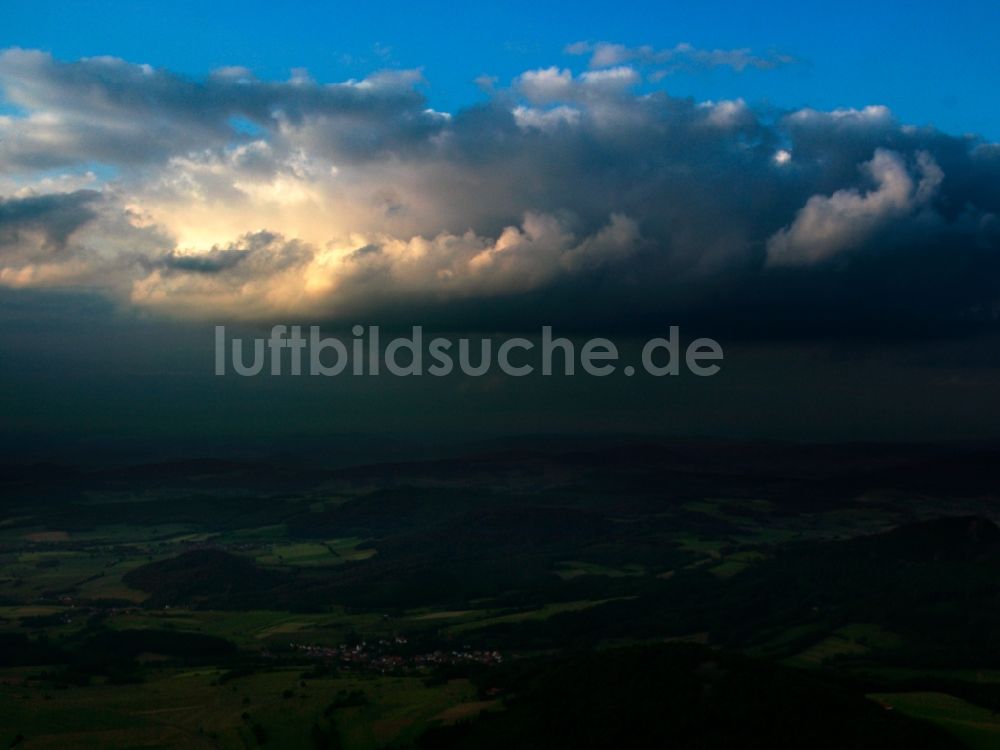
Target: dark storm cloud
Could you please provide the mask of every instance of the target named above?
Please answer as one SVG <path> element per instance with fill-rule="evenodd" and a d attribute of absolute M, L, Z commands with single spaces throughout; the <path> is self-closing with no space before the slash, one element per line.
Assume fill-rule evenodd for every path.
<path fill-rule="evenodd" d="M 174 252 L 168 253 L 162 260 L 162 267 L 182 273 L 191 272 L 205 274 L 229 273 L 231 279 L 239 274 L 247 281 L 267 274 L 298 266 L 307 260 L 310 254 L 308 249 L 295 242 L 286 242 L 279 236 L 269 232 L 258 232 L 246 235 L 233 243 L 222 247 L 214 246 L 208 251 L 190 255 L 185 255 Z"/>
<path fill-rule="evenodd" d="M 81 190 L 70 193 L 42 195 L 5 199 L 0 196 L 0 253 L 23 242 L 25 232 L 36 233 L 42 237 L 42 243 L 47 249 L 57 250 L 64 247 L 69 235 L 95 217 L 92 205 L 100 199 L 100 193 L 90 190 Z"/>
<path fill-rule="evenodd" d="M 427 110 L 416 73 L 377 74 L 363 81 L 321 86 L 301 73 L 282 83 L 259 81 L 243 69 L 224 69 L 199 82 L 111 58 L 62 63 L 38 52 L 10 51 L 0 55 L 0 83 L 25 114 L 0 119 L 0 166 L 29 185 L 34 167 L 99 162 L 117 169 L 117 179 L 103 188 L 106 205 L 85 243 L 71 240 L 73 221 L 53 214 L 48 230 L 77 265 L 58 275 L 61 284 L 81 268 L 102 268 L 100 289 L 134 305 L 187 314 L 266 320 L 278 315 L 312 315 L 334 320 L 423 319 L 483 329 L 561 324 L 589 328 L 652 328 L 686 320 L 753 336 L 937 332 L 952 334 L 996 325 L 1000 290 L 1000 145 L 902 124 L 885 107 L 764 114 L 741 101 L 699 102 L 645 89 L 638 66 L 683 56 L 710 65 L 766 68 L 789 61 L 739 50 L 716 54 L 589 45 L 590 69 L 579 73 L 554 67 L 525 72 L 505 88 L 493 87 L 486 102 L 448 115 Z M 7 263 L 0 282 L 38 287 L 53 275 Z"/>

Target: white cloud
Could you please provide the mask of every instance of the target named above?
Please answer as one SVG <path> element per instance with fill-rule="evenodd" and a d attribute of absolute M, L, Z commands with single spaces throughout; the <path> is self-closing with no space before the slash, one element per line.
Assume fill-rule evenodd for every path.
<path fill-rule="evenodd" d="M 753 120 L 753 115 L 743 99 L 725 100 L 717 102 L 705 102 L 701 106 L 708 111 L 708 121 L 716 127 L 729 128 L 741 125 Z"/>
<path fill-rule="evenodd" d="M 840 190 L 829 196 L 815 195 L 810 198 L 789 227 L 782 229 L 769 239 L 767 248 L 769 264 L 779 266 L 806 265 L 825 261 L 846 250 L 858 247 L 875 232 L 894 220 L 905 216 L 931 199 L 941 183 L 944 173 L 925 151 L 918 155 L 919 182 L 915 182 L 900 154 L 879 148 L 871 160 L 862 166 L 877 186 L 864 194 L 856 188 Z"/>
<path fill-rule="evenodd" d="M 525 129 L 530 128 L 547 131 L 551 131 L 563 124 L 572 125 L 578 123 L 580 116 L 580 110 L 563 105 L 547 109 L 541 109 L 523 106 L 518 106 L 513 109 L 513 115 L 518 126 Z"/>
<path fill-rule="evenodd" d="M 796 124 L 812 125 L 831 123 L 841 125 L 860 127 L 885 126 L 893 124 L 893 118 L 891 110 L 883 105 L 869 105 L 860 109 L 852 108 L 839 108 L 829 111 L 820 111 L 810 108 L 801 109 L 789 114 L 789 120 Z"/>
<path fill-rule="evenodd" d="M 602 70 L 585 72 L 580 77 L 582 84 L 591 89 L 599 88 L 608 91 L 625 90 L 635 85 L 640 81 L 639 73 L 629 66 L 619 66 Z"/>
<path fill-rule="evenodd" d="M 556 279 L 621 261 L 635 252 L 641 242 L 636 222 L 617 213 L 593 235 L 578 238 L 564 220 L 548 214 L 527 213 L 520 226 L 506 226 L 494 240 L 469 231 L 460 235 L 445 233 L 432 237 L 399 238 L 386 235 L 353 239 L 361 246 L 316 248 L 267 233 L 244 236 L 231 245 L 197 253 L 168 255 L 147 274 L 133 280 L 124 292 L 132 304 L 178 315 L 196 315 L 208 305 L 218 314 L 239 318 L 308 313 L 341 317 L 376 313 L 386 298 L 401 300 L 484 298 L 533 291 Z"/>
<path fill-rule="evenodd" d="M 518 87 L 527 99 L 536 103 L 544 103 L 568 99 L 573 91 L 573 74 L 567 69 L 560 69 L 554 66 L 548 68 L 524 72 L 518 79 Z"/>
<path fill-rule="evenodd" d="M 593 69 L 619 66 L 625 63 L 635 63 L 642 66 L 660 68 L 654 75 L 656 79 L 674 70 L 727 67 L 739 72 L 749 68 L 767 70 L 794 63 L 795 59 L 791 56 L 772 52 L 764 55 L 754 54 L 749 48 L 729 49 L 701 49 L 683 41 L 671 48 L 657 49 L 648 45 L 633 47 L 615 43 L 603 42 L 593 43 L 582 41 L 566 46 L 563 51 L 571 55 L 590 55 L 588 66 Z"/>

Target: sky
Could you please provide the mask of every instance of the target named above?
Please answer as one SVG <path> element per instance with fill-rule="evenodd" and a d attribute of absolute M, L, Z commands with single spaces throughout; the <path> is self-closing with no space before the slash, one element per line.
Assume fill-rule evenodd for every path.
<path fill-rule="evenodd" d="M 64 60 L 108 54 L 197 77 L 226 65 L 246 66 L 263 79 L 286 79 L 292 68 L 306 68 L 317 80 L 332 81 L 364 76 L 379 67 L 420 68 L 425 73 L 430 104 L 448 112 L 482 98 L 473 79 L 486 74 L 507 82 L 525 70 L 573 61 L 561 53 L 568 44 L 585 40 L 664 48 L 685 42 L 704 49 L 749 49 L 793 56 L 799 64 L 765 74 L 731 75 L 725 70 L 674 77 L 666 88 L 676 94 L 704 98 L 742 98 L 787 107 L 833 108 L 885 104 L 909 124 L 931 124 L 953 133 L 973 132 L 1000 139 L 1000 105 L 990 91 L 1000 72 L 993 31 L 1000 25 L 1000 8 L 989 0 L 942 3 L 923 0 L 878 3 L 847 0 L 834 4 L 794 2 L 642 2 L 614 4 L 593 2 L 421 3 L 397 2 L 349 3 L 298 2 L 289 7 L 271 2 L 57 2 L 9 0 L 3 4 L 0 46 L 44 49 Z"/>
<path fill-rule="evenodd" d="M 6 2 L 0 12 L 0 402 L 5 418 L 0 433 L 12 446 L 153 443 L 193 452 L 192 431 L 224 443 L 249 434 L 257 443 L 324 434 L 487 435 L 526 432 L 600 432 L 844 440 L 997 438 L 1000 374 L 995 350 L 1000 282 L 1000 60 L 991 48 L 1000 10 L 991 3 L 840 3 L 833 7 L 799 3 L 484 4 L 457 10 L 442 4 L 190 4 Z M 724 375 L 703 382 L 498 380 L 219 380 L 210 373 L 213 325 L 251 333 L 292 321 L 341 331 L 358 322 L 488 336 L 555 327 L 574 336 L 613 335 L 631 346 L 676 324 L 727 346 Z"/>

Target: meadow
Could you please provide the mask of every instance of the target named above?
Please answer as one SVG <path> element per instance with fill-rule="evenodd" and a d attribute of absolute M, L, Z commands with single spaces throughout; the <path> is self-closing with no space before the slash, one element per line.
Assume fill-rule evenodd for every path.
<path fill-rule="evenodd" d="M 689 446 L 657 445 L 583 453 L 556 450 L 320 470 L 202 461 L 74 473 L 23 467 L 3 474 L 0 535 L 0 743 L 24 748 L 127 747 L 480 748 L 544 743 L 551 724 L 581 747 L 610 747 L 621 714 L 652 744 L 669 739 L 679 747 L 725 746 L 746 735 L 767 736 L 756 715 L 783 729 L 774 739 L 823 747 L 875 747 L 904 739 L 914 747 L 989 747 L 997 742 L 1000 695 L 1000 651 L 990 636 L 1000 625 L 1000 530 L 989 516 L 993 457 L 966 456 L 961 492 L 913 492 L 911 456 L 875 461 L 864 451 L 831 446 L 829 456 L 729 446 L 730 456 Z"/>

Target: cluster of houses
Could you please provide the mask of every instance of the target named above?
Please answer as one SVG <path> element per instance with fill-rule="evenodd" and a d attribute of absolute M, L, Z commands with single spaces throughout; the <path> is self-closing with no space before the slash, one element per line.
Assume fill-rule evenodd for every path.
<path fill-rule="evenodd" d="M 382 639 L 370 644 L 364 640 L 354 645 L 325 646 L 314 644 L 290 643 L 290 647 L 314 659 L 336 664 L 342 667 L 377 671 L 383 673 L 403 671 L 449 665 L 469 664 L 496 665 L 502 663 L 503 657 L 499 651 L 464 648 L 460 650 L 436 650 L 432 652 L 412 654 L 400 653 L 400 647 L 407 645 L 407 640 L 403 635 L 390 639 Z"/>

